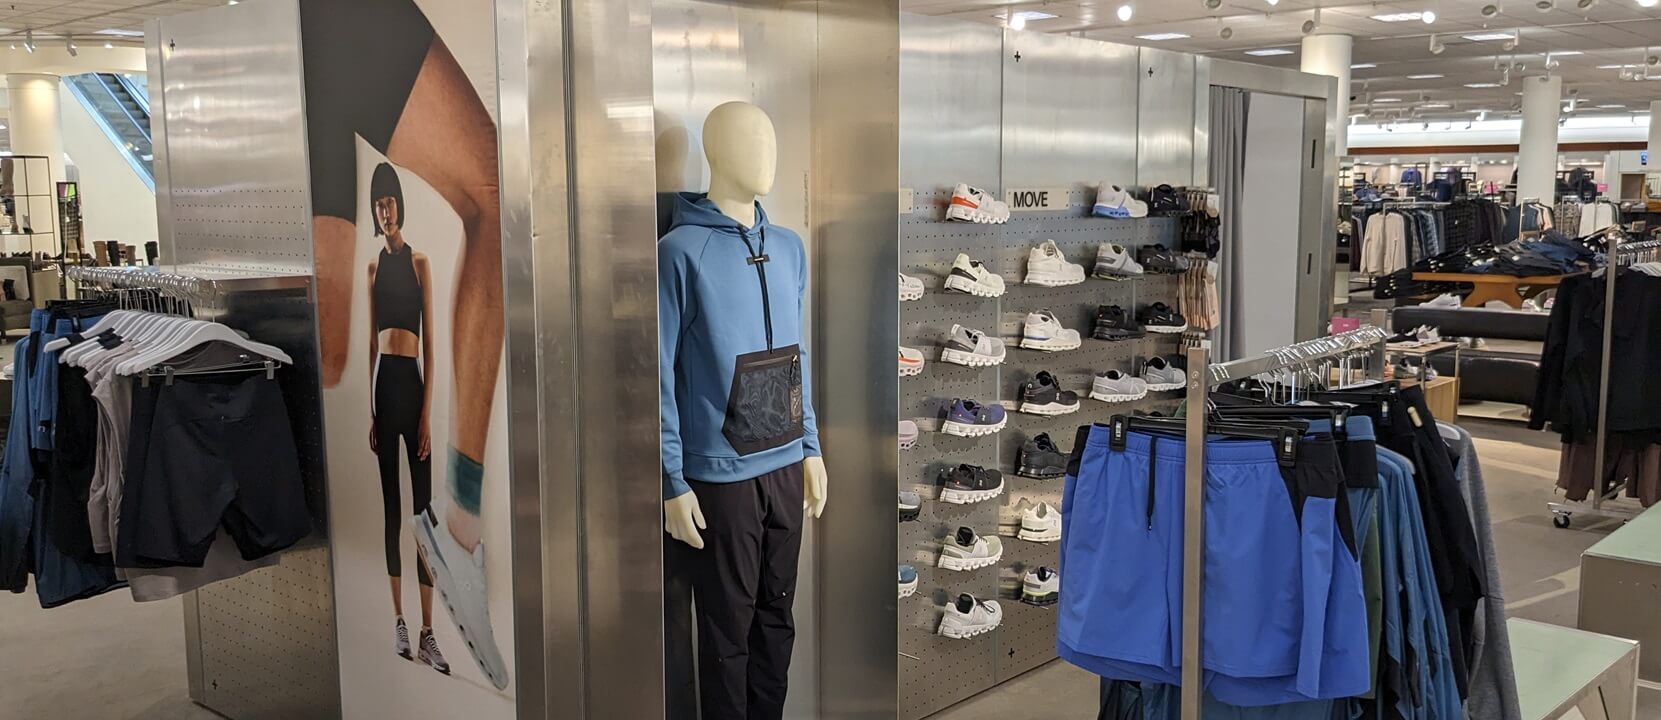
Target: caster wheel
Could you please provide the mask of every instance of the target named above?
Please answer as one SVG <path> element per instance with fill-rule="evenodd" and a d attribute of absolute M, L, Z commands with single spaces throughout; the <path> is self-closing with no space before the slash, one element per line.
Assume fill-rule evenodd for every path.
<path fill-rule="evenodd" d="M 1571 523 L 1571 517 L 1567 514 L 1558 514 L 1553 517 L 1552 522 L 1555 527 L 1561 529 L 1569 528 Z"/>

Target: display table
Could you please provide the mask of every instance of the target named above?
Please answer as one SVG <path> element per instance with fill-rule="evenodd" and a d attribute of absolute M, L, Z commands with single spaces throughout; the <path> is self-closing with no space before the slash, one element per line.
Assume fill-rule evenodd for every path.
<path fill-rule="evenodd" d="M 1661 681 L 1661 597 L 1661 505 L 1643 512 L 1584 552 L 1581 563 L 1581 585 L 1578 626 L 1585 630 L 1634 639 L 1642 643 L 1646 649 L 1638 674 L 1646 681 Z"/>
<path fill-rule="evenodd" d="M 1459 404 L 1459 377 L 1450 375 L 1442 375 L 1422 384 L 1427 406 L 1437 420 L 1453 423 L 1457 420 Z M 1421 385 L 1420 380 L 1404 379 L 1399 382 L 1403 388 Z"/>
<path fill-rule="evenodd" d="M 1523 301 L 1559 285 L 1562 279 L 1571 275 L 1557 275 L 1522 277 L 1503 275 L 1467 273 L 1414 272 L 1412 278 L 1417 281 L 1471 283 L 1475 288 L 1463 301 L 1464 307 L 1481 307 L 1491 300 L 1501 300 L 1513 308 L 1521 308 Z"/>
<path fill-rule="evenodd" d="M 1585 720 L 1636 720 L 1636 678 L 1639 650 L 1637 642 L 1575 629 L 1511 617 L 1507 623 L 1523 720 L 1556 720 L 1577 709 Z"/>

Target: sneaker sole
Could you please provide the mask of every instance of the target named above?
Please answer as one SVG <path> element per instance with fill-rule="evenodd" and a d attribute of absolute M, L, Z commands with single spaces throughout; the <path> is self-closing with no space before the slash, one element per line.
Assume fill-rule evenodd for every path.
<path fill-rule="evenodd" d="M 915 580 L 908 584 L 902 584 L 898 586 L 898 599 L 904 599 L 910 597 L 916 593 L 918 586 L 918 581 Z"/>
<path fill-rule="evenodd" d="M 953 639 L 968 639 L 991 631 L 999 627 L 999 623 L 968 627 L 947 624 L 943 621 L 938 631 L 939 635 Z"/>
<path fill-rule="evenodd" d="M 1147 392 L 1135 393 L 1105 393 L 1094 390 L 1091 391 L 1090 397 L 1096 400 L 1109 403 L 1124 402 L 1139 400 L 1146 397 Z"/>
<path fill-rule="evenodd" d="M 1042 405 L 1023 403 L 1019 409 L 1022 413 L 1045 416 L 1057 416 L 1076 412 L 1079 408 L 1079 404 L 1068 405 L 1057 403 L 1046 404 Z"/>
<path fill-rule="evenodd" d="M 1058 341 L 1054 339 L 1034 340 L 1023 337 L 1019 347 L 1026 349 L 1050 352 L 1065 351 L 1078 349 L 1083 344 L 1080 342 Z"/>
<path fill-rule="evenodd" d="M 899 442 L 899 450 L 910 450 L 917 444 L 918 438 L 911 438 L 909 439 L 901 439 Z"/>
<path fill-rule="evenodd" d="M 969 504 L 986 501 L 997 497 L 1003 493 L 1003 486 L 1001 485 L 997 488 L 992 490 L 974 491 L 965 491 L 946 488 L 942 489 L 939 497 L 939 501 L 954 504 Z"/>
<path fill-rule="evenodd" d="M 942 352 L 941 361 L 972 367 L 988 367 L 1002 364 L 1006 360 L 1004 356 L 993 357 L 962 350 L 947 349 Z"/>
<path fill-rule="evenodd" d="M 1174 382 L 1170 383 L 1162 383 L 1154 384 L 1150 383 L 1148 386 L 1149 391 L 1156 391 L 1160 392 L 1177 390 L 1181 389 L 1185 386 L 1186 382 Z"/>
<path fill-rule="evenodd" d="M 1017 475 L 1026 478 L 1044 480 L 1060 478 L 1065 476 L 1065 468 L 1049 466 L 1042 467 L 1022 466 L 1015 471 Z"/>
<path fill-rule="evenodd" d="M 1188 324 L 1177 326 L 1144 325 L 1145 329 L 1150 332 L 1165 334 L 1172 334 L 1181 333 L 1187 330 Z"/>
<path fill-rule="evenodd" d="M 981 558 L 955 558 L 943 554 L 938 561 L 937 567 L 956 571 L 966 571 L 979 569 L 995 565 L 1001 560 L 1002 554 L 1001 550 L 996 556 Z"/>
<path fill-rule="evenodd" d="M 1020 601 L 1029 605 L 1044 607 L 1051 606 L 1057 604 L 1059 600 L 1059 593 L 1055 592 L 1040 594 L 1030 594 L 1024 591 Z"/>
<path fill-rule="evenodd" d="M 899 508 L 898 512 L 900 521 L 903 522 L 916 521 L 920 516 L 920 507 L 914 508 Z"/>
<path fill-rule="evenodd" d="M 1112 342 L 1140 339 L 1144 338 L 1146 334 L 1135 334 L 1127 333 L 1121 334 L 1094 332 L 1092 336 L 1094 339 Z"/>
<path fill-rule="evenodd" d="M 1047 287 L 1061 287 L 1081 284 L 1086 280 L 1082 276 L 1075 278 L 1067 278 L 1048 276 L 1035 276 L 1029 273 L 1026 277 L 1024 282 L 1028 285 Z"/>
<path fill-rule="evenodd" d="M 946 220 L 984 224 L 1002 224 L 1007 222 L 1007 217 L 1000 218 L 986 211 L 955 204 L 948 207 L 946 215 Z"/>
<path fill-rule="evenodd" d="M 431 534 L 445 530 L 429 523 L 425 518 L 430 509 L 412 518 L 419 560 L 427 566 L 439 591 L 440 598 L 466 644 L 475 662 L 490 683 L 499 690 L 507 688 L 509 680 L 505 662 L 489 660 L 479 647 L 496 648 L 493 633 L 493 628 L 485 617 L 485 628 L 481 631 L 464 621 L 464 617 L 458 612 L 450 590 L 457 582 L 450 573 L 448 565 L 429 557 L 429 544 L 436 545 L 436 540 Z"/>
<path fill-rule="evenodd" d="M 1018 534 L 1019 538 L 1026 541 L 1038 543 L 1046 543 L 1058 541 L 1061 536 L 1061 532 L 1059 528 L 1049 531 L 1042 531 L 1040 532 L 1030 531 L 1023 527 Z"/>
<path fill-rule="evenodd" d="M 942 432 L 951 435 L 962 437 L 978 437 L 993 434 L 1002 430 L 1007 422 L 1007 418 L 993 425 L 968 424 L 947 420 L 942 427 Z"/>
<path fill-rule="evenodd" d="M 1005 290 L 992 287 L 966 277 L 955 275 L 948 278 L 945 284 L 946 290 L 982 297 L 994 298 L 1002 295 Z"/>
<path fill-rule="evenodd" d="M 1144 273 L 1124 271 L 1119 271 L 1109 268 L 1098 267 L 1092 272 L 1093 276 L 1099 279 L 1110 280 L 1115 280 L 1139 277 Z"/>
<path fill-rule="evenodd" d="M 907 377 L 920 375 L 924 368 L 924 364 L 920 363 L 915 365 L 898 365 L 898 373 L 899 377 Z"/>
<path fill-rule="evenodd" d="M 920 300 L 925 294 L 925 289 L 917 289 L 910 292 L 903 290 L 899 291 L 899 301 L 911 301 Z"/>

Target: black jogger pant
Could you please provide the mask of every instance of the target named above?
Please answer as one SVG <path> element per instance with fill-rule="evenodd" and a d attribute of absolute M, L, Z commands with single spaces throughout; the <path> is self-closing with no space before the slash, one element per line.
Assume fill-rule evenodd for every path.
<path fill-rule="evenodd" d="M 378 362 L 374 391 L 374 414 L 377 458 L 383 493 L 385 549 L 387 571 L 390 577 L 401 577 L 401 533 L 407 519 L 426 509 L 431 499 L 431 457 L 419 459 L 419 425 L 425 399 L 424 384 L 418 360 L 410 357 L 381 355 Z M 410 468 L 412 504 L 409 511 L 400 511 L 400 478 L 399 445 L 400 439 Z M 418 582 L 431 588 L 432 582 L 424 562 L 418 562 Z"/>
<path fill-rule="evenodd" d="M 788 673 L 795 636 L 793 613 L 803 517 L 803 469 L 800 463 L 746 481 L 723 483 L 689 482 L 708 525 L 702 534 L 706 546 L 700 551 L 678 542 L 670 544 L 676 554 L 668 560 L 684 567 L 692 583 L 698 632 L 698 669 L 702 720 L 781 720 L 785 703 Z"/>

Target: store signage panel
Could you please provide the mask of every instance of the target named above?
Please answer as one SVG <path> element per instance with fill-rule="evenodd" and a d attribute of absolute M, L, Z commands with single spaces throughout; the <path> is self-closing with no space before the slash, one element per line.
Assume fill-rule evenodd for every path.
<path fill-rule="evenodd" d="M 1014 188 L 1006 190 L 1005 200 L 1011 211 L 1030 211 L 1063 210 L 1067 208 L 1069 203 L 1070 188 L 1064 187 Z"/>

